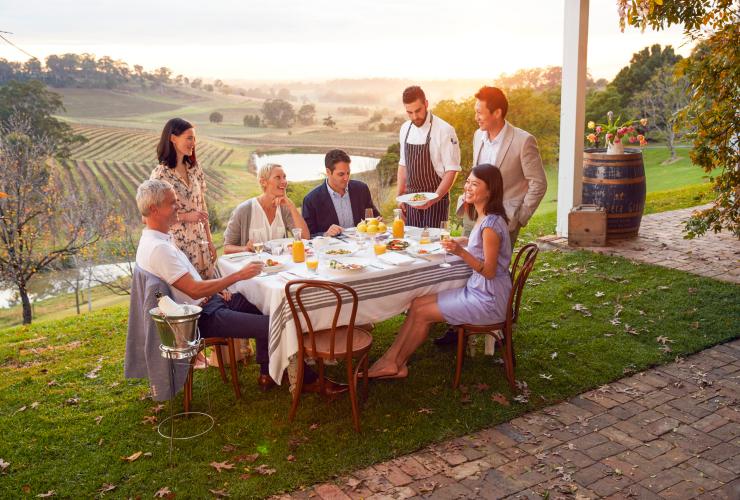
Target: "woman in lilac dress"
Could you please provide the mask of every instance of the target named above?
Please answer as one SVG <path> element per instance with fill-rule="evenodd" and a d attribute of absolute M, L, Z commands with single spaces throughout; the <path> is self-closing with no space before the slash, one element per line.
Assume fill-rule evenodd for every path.
<path fill-rule="evenodd" d="M 446 322 L 453 325 L 468 323 L 481 325 L 497 323 L 505 320 L 508 297 L 512 286 L 509 268 L 512 253 L 508 230 L 508 222 L 503 205 L 503 182 L 499 169 L 489 164 L 475 166 L 465 183 L 464 196 L 470 212 L 469 216 L 476 221 L 469 239 L 457 238 L 442 243 L 446 251 L 460 257 L 473 271 L 465 286 L 414 299 L 407 317 L 391 347 L 369 370 L 369 378 L 402 378 L 408 375 L 407 361 L 416 349 L 426 340 L 431 326 L 437 322 Z"/>

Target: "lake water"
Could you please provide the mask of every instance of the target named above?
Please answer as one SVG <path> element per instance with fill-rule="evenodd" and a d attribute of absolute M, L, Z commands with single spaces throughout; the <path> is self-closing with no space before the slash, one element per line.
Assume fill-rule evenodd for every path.
<path fill-rule="evenodd" d="M 129 274 L 128 265 L 124 263 L 97 265 L 90 268 L 61 270 L 36 275 L 31 281 L 29 288 L 29 294 L 31 302 L 46 299 L 64 293 L 74 292 L 74 281 L 77 274 L 81 275 L 80 286 L 84 290 L 88 285 L 88 278 L 92 287 L 96 286 L 103 282 L 110 282 Z M 7 308 L 21 303 L 16 288 L 9 288 L 0 290 L 0 308 Z"/>
<path fill-rule="evenodd" d="M 254 161 L 258 169 L 262 166 L 268 163 L 275 163 L 280 165 L 284 168 L 289 182 L 294 181 L 318 180 L 324 178 L 325 174 L 324 159 L 326 155 L 320 154 L 268 154 L 266 155 L 254 155 Z M 370 157 L 360 156 L 350 156 L 351 160 L 351 172 L 356 173 L 373 170 L 378 166 L 379 159 Z"/>

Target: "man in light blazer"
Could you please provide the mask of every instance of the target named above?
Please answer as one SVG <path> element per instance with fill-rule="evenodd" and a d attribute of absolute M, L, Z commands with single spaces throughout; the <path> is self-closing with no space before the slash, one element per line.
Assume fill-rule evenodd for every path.
<path fill-rule="evenodd" d="M 535 138 L 529 133 L 512 125 L 505 120 L 508 108 L 508 102 L 503 92 L 495 87 L 484 86 L 475 95 L 475 117 L 480 129 L 474 133 L 473 146 L 473 166 L 488 163 L 496 166 L 501 170 L 504 186 L 503 203 L 508 218 L 512 249 L 515 244 L 520 228 L 525 226 L 538 207 L 547 190 L 547 180 Z"/>

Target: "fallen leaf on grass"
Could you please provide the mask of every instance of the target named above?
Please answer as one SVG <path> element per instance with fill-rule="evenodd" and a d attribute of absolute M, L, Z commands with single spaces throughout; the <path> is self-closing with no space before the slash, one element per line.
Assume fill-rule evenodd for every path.
<path fill-rule="evenodd" d="M 522 404 L 525 404 L 529 402 L 529 401 L 528 397 L 522 394 L 519 394 L 513 398 L 514 400 Z"/>
<path fill-rule="evenodd" d="M 463 393 L 460 398 L 460 403 L 465 404 L 467 404 L 472 403 L 472 399 L 469 393 Z"/>
<path fill-rule="evenodd" d="M 263 464 L 256 467 L 255 467 L 254 471 L 259 474 L 262 475 L 269 475 L 267 476 L 273 475 L 276 471 L 276 469 L 272 468 L 265 464 Z"/>
<path fill-rule="evenodd" d="M 6 469 L 10 466 L 10 463 L 5 461 L 4 459 L 0 458 L 0 471 L 4 471 Z"/>
<path fill-rule="evenodd" d="M 550 381 L 554 378 L 553 377 L 551 374 L 540 373 L 539 376 L 541 378 Z"/>
<path fill-rule="evenodd" d="M 231 444 L 227 444 L 223 446 L 221 450 L 224 453 L 230 453 L 236 450 L 236 446 L 235 446 Z"/>
<path fill-rule="evenodd" d="M 57 381 L 56 380 L 52 380 L 48 382 L 47 385 L 49 387 L 58 385 Z"/>
<path fill-rule="evenodd" d="M 103 418 L 103 416 L 97 416 L 95 419 L 96 425 L 99 425 L 101 422 Z"/>
<path fill-rule="evenodd" d="M 291 462 L 295 462 L 296 461 L 296 457 L 292 454 L 287 456 L 287 461 Z"/>
<path fill-rule="evenodd" d="M 605 296 L 605 293 L 601 291 L 597 291 L 595 294 L 595 297 L 599 298 Z"/>
<path fill-rule="evenodd" d="M 167 487 L 162 487 L 154 494 L 154 498 L 166 498 L 170 499 L 175 498 L 175 494 Z"/>
<path fill-rule="evenodd" d="M 489 389 L 490 387 L 488 384 L 484 383 L 479 383 L 472 386 L 479 392 L 483 392 Z"/>
<path fill-rule="evenodd" d="M 664 336 L 658 336 L 657 338 L 656 336 L 656 341 L 661 344 L 664 345 L 669 342 L 671 343 L 676 342 Z"/>
<path fill-rule="evenodd" d="M 550 356 L 553 360 L 557 358 L 558 354 L 557 352 L 552 352 Z"/>
<path fill-rule="evenodd" d="M 40 403 L 38 402 L 32 402 L 30 406 L 31 409 L 37 409 L 39 407 Z"/>
<path fill-rule="evenodd" d="M 25 411 L 27 408 L 28 407 L 24 405 L 15 411 L 11 416 L 13 416 L 18 413 Z"/>
<path fill-rule="evenodd" d="M 673 352 L 669 345 L 663 345 L 658 349 L 661 351 L 666 354 Z"/>
<path fill-rule="evenodd" d="M 560 328 L 558 327 L 560 326 L 556 323 L 553 322 L 550 324 L 551 328 L 556 329 Z"/>
<path fill-rule="evenodd" d="M 126 461 L 131 462 L 135 461 L 143 455 L 143 451 L 138 451 L 127 457 L 121 457 L 123 458 L 121 459 Z"/>
<path fill-rule="evenodd" d="M 495 402 L 504 406 L 510 406 L 510 403 L 506 397 L 499 393 L 496 393 L 491 396 L 491 400 Z"/>
<path fill-rule="evenodd" d="M 71 406 L 79 404 L 80 400 L 80 398 L 78 397 L 74 397 L 66 400 L 65 403 L 66 404 Z"/>
<path fill-rule="evenodd" d="M 573 307 L 572 305 L 572 310 L 574 310 L 581 313 L 584 317 L 590 317 L 593 315 L 592 314 L 587 307 L 582 304 L 578 303 L 576 303 Z"/>
<path fill-rule="evenodd" d="M 37 498 L 47 498 L 55 496 L 56 494 L 55 490 L 50 490 L 47 492 L 36 495 Z"/>
<path fill-rule="evenodd" d="M 663 286 L 658 286 L 657 289 L 662 291 L 669 290 L 670 288 L 669 286 L 665 286 L 661 285 Z"/>
<path fill-rule="evenodd" d="M 231 470 L 234 468 L 234 464 L 229 463 L 228 461 L 220 462 L 215 462 L 215 461 L 208 464 L 212 467 L 216 469 L 219 473 L 223 470 Z"/>
<path fill-rule="evenodd" d="M 315 430 L 319 428 L 319 424 L 318 423 L 314 423 L 309 426 L 310 431 L 311 430 Z"/>
<path fill-rule="evenodd" d="M 251 474 L 247 473 L 242 473 L 244 474 L 240 474 L 239 477 L 240 480 L 246 480 L 251 478 L 252 477 Z"/>
<path fill-rule="evenodd" d="M 151 415 L 153 416 L 145 416 L 142 421 L 142 424 L 156 424 L 158 420 L 158 418 L 159 417 Z"/>
<path fill-rule="evenodd" d="M 260 455 L 259 453 L 253 453 L 255 454 L 243 455 L 237 455 L 233 457 L 232 458 L 233 461 L 239 463 L 247 462 L 248 463 L 252 463 L 258 459 Z"/>
<path fill-rule="evenodd" d="M 111 483 L 104 483 L 98 491 L 101 494 L 112 491 L 116 488 L 116 485 L 115 485 Z"/>
<path fill-rule="evenodd" d="M 358 478 L 350 477 L 346 482 L 347 486 L 352 490 L 356 490 L 358 486 L 362 483 L 362 480 L 356 479 Z"/>
<path fill-rule="evenodd" d="M 209 493 L 210 492 L 214 495 L 219 498 L 226 497 L 230 497 L 229 493 L 222 489 L 217 490 L 211 489 L 209 489 Z"/>
<path fill-rule="evenodd" d="M 417 413 L 424 414 L 432 414 L 433 412 L 434 411 L 430 408 L 419 408 L 421 409 L 417 410 Z"/>
<path fill-rule="evenodd" d="M 150 411 L 155 414 L 159 414 L 164 408 L 164 406 L 163 404 L 159 404 L 151 408 Z"/>

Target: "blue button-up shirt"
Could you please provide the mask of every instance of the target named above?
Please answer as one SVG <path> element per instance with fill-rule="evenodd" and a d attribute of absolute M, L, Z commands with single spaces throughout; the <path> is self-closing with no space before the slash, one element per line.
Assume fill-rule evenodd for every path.
<path fill-rule="evenodd" d="M 350 200 L 349 188 L 346 189 L 344 196 L 336 192 L 329 184 L 326 180 L 326 185 L 336 212 L 339 224 L 342 228 L 349 228 L 355 226 L 354 222 L 351 203 Z"/>

